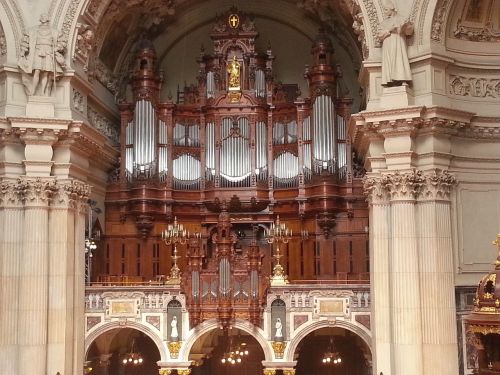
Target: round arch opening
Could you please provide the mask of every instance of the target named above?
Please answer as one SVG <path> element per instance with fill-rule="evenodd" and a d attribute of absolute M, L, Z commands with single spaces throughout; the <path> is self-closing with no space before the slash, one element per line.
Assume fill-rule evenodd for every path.
<path fill-rule="evenodd" d="M 262 362 L 265 358 L 263 349 L 259 343 L 253 336 L 246 332 L 237 328 L 233 328 L 227 331 L 216 329 L 210 331 L 200 336 L 195 342 L 191 348 L 188 358 L 193 364 L 191 375 L 224 375 L 234 374 L 245 375 L 258 374 L 262 373 Z"/>
<path fill-rule="evenodd" d="M 372 373 L 371 367 L 372 359 L 370 348 L 362 338 L 353 332 L 344 328 L 336 327 L 326 327 L 315 330 L 304 337 L 299 343 L 295 352 L 296 368 L 296 375 L 304 375 L 308 374 L 323 375 L 330 375 L 333 373 L 337 375 L 368 375 Z"/>
<path fill-rule="evenodd" d="M 90 345 L 85 358 L 85 365 L 88 373 L 95 375 L 158 375 L 158 367 L 157 362 L 160 361 L 160 353 L 154 341 L 146 334 L 136 329 L 130 328 L 114 328 L 99 335 Z"/>

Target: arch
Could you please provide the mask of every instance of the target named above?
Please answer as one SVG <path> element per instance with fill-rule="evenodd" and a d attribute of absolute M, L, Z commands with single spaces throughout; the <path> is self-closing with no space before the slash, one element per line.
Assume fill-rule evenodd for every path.
<path fill-rule="evenodd" d="M 188 361 L 190 351 L 195 342 L 203 335 L 211 331 L 219 328 L 219 322 L 215 319 L 210 319 L 200 324 L 189 331 L 188 334 L 189 338 L 182 347 L 179 353 L 179 361 L 184 362 Z M 265 339 L 263 330 L 247 321 L 240 319 L 236 319 L 232 327 L 237 328 L 251 335 L 260 345 L 264 353 L 265 361 L 272 361 L 273 357 L 273 351 L 267 340 Z"/>
<path fill-rule="evenodd" d="M 6 57 L 6 61 L 11 62 L 17 61 L 17 53 L 22 36 L 25 31 L 25 27 L 23 15 L 15 1 L 11 0 L 0 0 L 0 23 L 4 33 L 5 34 L 7 51 Z"/>
<path fill-rule="evenodd" d="M 333 323 L 328 320 L 320 320 L 307 325 L 297 333 L 289 343 L 286 349 L 283 357 L 285 361 L 294 361 L 295 352 L 300 342 L 309 334 L 319 329 L 324 328 L 330 328 L 334 327 L 338 328 L 342 328 L 352 332 L 359 336 L 366 344 L 372 353 L 373 354 L 371 341 L 371 336 L 366 330 L 355 324 L 341 320 L 337 320 Z"/>
<path fill-rule="evenodd" d="M 85 337 L 85 356 L 86 356 L 91 345 L 100 335 L 114 329 L 129 328 L 137 330 L 143 333 L 149 337 L 155 344 L 160 354 L 160 361 L 166 361 L 168 357 L 168 352 L 166 346 L 163 342 L 161 337 L 151 328 L 139 322 L 127 321 L 125 326 L 123 322 L 117 321 L 113 321 L 99 326 L 91 332 Z"/>

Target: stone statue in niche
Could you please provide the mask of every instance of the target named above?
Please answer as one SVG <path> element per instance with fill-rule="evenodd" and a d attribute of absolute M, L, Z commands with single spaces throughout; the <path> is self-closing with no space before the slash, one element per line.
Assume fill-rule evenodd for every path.
<path fill-rule="evenodd" d="M 178 325 L 177 316 L 174 315 L 172 318 L 170 325 L 171 325 L 170 341 L 178 341 L 179 339 L 179 338 L 177 323 Z"/>
<path fill-rule="evenodd" d="M 281 319 L 279 318 L 276 319 L 275 328 L 275 340 L 278 341 L 283 341 L 283 336 Z"/>
<path fill-rule="evenodd" d="M 21 49 L 18 64 L 22 72 L 22 79 L 27 95 L 35 95 L 50 96 L 55 86 L 56 79 L 63 74 L 63 72 L 66 67 L 65 57 L 66 49 L 66 41 L 62 39 L 58 38 L 57 31 L 50 26 L 48 17 L 45 13 L 40 16 L 40 24 L 24 35 L 21 41 Z"/>
<path fill-rule="evenodd" d="M 398 86 L 410 82 L 412 79 L 407 51 L 406 38 L 413 34 L 414 29 L 412 24 L 409 20 L 402 17 L 398 14 L 393 3 L 388 1 L 385 6 L 384 11 L 386 19 L 381 22 L 378 37 L 382 44 L 382 86 Z"/>

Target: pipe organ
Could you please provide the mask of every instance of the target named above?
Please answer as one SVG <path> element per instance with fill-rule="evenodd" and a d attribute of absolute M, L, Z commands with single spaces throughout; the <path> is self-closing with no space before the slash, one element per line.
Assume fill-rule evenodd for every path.
<path fill-rule="evenodd" d="M 313 43 L 311 51 L 312 62 L 305 72 L 310 92 L 304 97 L 299 95 L 297 85 L 274 81 L 274 56 L 270 47 L 262 53 L 254 48 L 258 35 L 253 18 L 234 9 L 217 18 L 212 30 L 213 53 L 202 50 L 198 59 L 197 83 L 178 91 L 177 102 L 159 97 L 163 76 L 157 69 L 156 53 L 151 42 L 141 42 L 136 49 L 134 70 L 130 78 L 132 97 L 129 103 L 121 103 L 121 153 L 120 178 L 109 186 L 106 199 L 107 213 L 105 249 L 101 254 L 103 267 L 95 269 L 94 279 L 122 275 L 148 280 L 167 274 L 172 263 L 168 246 L 162 243 L 159 234 L 175 215 L 192 232 L 198 232 L 199 236 L 187 246 L 177 246 L 182 256 L 178 266 L 185 271 L 184 288 L 191 291 L 194 322 L 203 319 L 203 305 L 218 298 L 226 301 L 226 315 L 234 311 L 243 314 L 249 309 L 234 309 L 226 300 L 234 297 L 236 282 L 242 289 L 238 295 L 253 296 L 244 300 L 253 306 L 249 314 L 257 321 L 264 297 L 264 274 L 271 272 L 273 250 L 262 236 L 278 214 L 296 234 L 283 249 L 282 262 L 291 280 L 368 280 L 367 207 L 363 197 L 361 180 L 352 174 L 352 150 L 346 131 L 351 100 L 338 92 L 339 68 L 334 66 L 332 44 L 321 31 Z M 224 256 L 213 235 L 213 229 L 218 225 L 221 212 L 228 212 L 227 226 L 235 243 L 225 243 Z M 250 269 L 232 267 L 236 255 L 243 265 L 246 259 L 254 265 Z M 148 266 L 152 259 L 149 254 L 154 247 L 156 267 Z M 158 262 L 158 248 L 164 256 Z"/>

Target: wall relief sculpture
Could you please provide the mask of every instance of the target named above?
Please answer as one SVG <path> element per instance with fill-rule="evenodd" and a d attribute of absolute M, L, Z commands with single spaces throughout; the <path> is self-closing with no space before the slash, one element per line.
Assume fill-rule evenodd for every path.
<path fill-rule="evenodd" d="M 50 96 L 54 88 L 57 79 L 62 76 L 66 66 L 65 56 L 67 42 L 63 39 L 58 37 L 57 31 L 51 27 L 48 16 L 45 14 L 40 15 L 40 24 L 23 36 L 21 43 L 21 49 L 18 64 L 22 71 L 22 81 L 28 96 L 35 95 Z"/>
<path fill-rule="evenodd" d="M 407 50 L 406 38 L 413 34 L 413 25 L 409 20 L 404 18 L 398 14 L 393 3 L 388 1 L 385 6 L 384 10 L 386 18 L 381 22 L 378 37 L 382 44 L 382 86 L 396 86 L 401 85 L 406 82 L 410 82 L 412 79 Z"/>
<path fill-rule="evenodd" d="M 80 25 L 78 29 L 78 33 L 76 43 L 75 53 L 75 57 L 80 59 L 80 61 L 84 64 L 84 68 L 86 71 L 88 67 L 89 55 L 93 48 L 94 48 L 95 34 L 92 28 L 88 25 Z"/>
<path fill-rule="evenodd" d="M 500 79 L 479 78 L 454 75 L 449 75 L 449 92 L 454 95 L 467 97 L 466 96 L 482 98 L 500 98 Z"/>

